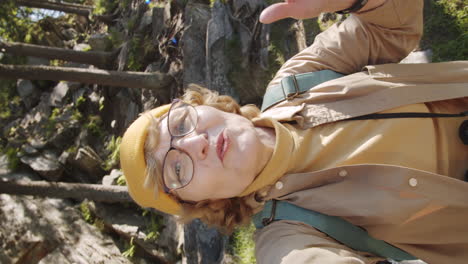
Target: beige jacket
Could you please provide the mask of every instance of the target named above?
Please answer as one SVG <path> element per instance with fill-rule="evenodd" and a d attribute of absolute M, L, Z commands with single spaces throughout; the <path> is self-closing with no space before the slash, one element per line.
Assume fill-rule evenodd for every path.
<path fill-rule="evenodd" d="M 294 120 L 304 129 L 351 117 L 367 114 L 416 103 L 424 103 L 432 110 L 442 109 L 441 105 L 448 104 L 450 111 L 468 110 L 468 61 L 419 65 L 402 65 L 392 64 L 365 66 L 371 64 L 397 62 L 416 46 L 421 33 L 422 15 L 422 1 L 388 0 L 383 6 L 361 14 L 353 15 L 340 25 L 335 26 L 318 36 L 314 44 L 291 59 L 284 65 L 270 85 L 276 85 L 282 77 L 292 74 L 326 69 L 330 69 L 350 75 L 320 85 L 292 100 L 283 102 L 263 113 L 263 117 L 270 117 L 282 122 Z M 289 174 L 279 178 L 258 178 L 244 192 L 244 196 L 256 192 L 266 200 L 275 198 L 289 201 L 299 206 L 331 215 L 339 216 L 365 229 L 375 238 L 384 240 L 430 263 L 468 263 L 468 183 L 461 181 L 464 175 L 447 176 L 405 167 L 374 164 L 361 164 L 337 167 L 306 173 Z M 261 230 L 255 235 L 257 263 L 374 263 L 379 259 L 360 252 L 355 252 L 307 225 L 290 221 L 278 221 Z M 464 157 L 468 157 L 468 147 L 459 145 L 456 150 Z M 441 126 L 453 124 L 459 120 L 440 121 Z M 460 169 L 468 169 L 468 158 L 465 167 Z"/>

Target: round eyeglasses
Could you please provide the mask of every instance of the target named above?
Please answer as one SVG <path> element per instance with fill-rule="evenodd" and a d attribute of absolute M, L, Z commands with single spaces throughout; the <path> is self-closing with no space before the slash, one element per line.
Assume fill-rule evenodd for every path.
<path fill-rule="evenodd" d="M 189 184 L 193 177 L 194 169 L 193 161 L 189 154 L 182 150 L 176 149 L 172 144 L 174 138 L 186 136 L 187 135 L 194 131 L 197 125 L 198 115 L 194 107 L 178 99 L 175 99 L 172 104 L 168 112 L 167 123 L 168 131 L 171 136 L 170 147 L 169 151 L 166 154 L 163 161 L 163 170 L 162 174 L 163 180 L 164 190 L 167 194 L 176 189 L 182 188 Z"/>

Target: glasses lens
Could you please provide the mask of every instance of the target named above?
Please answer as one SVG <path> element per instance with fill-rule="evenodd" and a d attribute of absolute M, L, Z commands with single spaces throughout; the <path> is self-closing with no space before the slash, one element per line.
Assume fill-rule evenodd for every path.
<path fill-rule="evenodd" d="M 193 175 L 193 163 L 190 157 L 185 153 L 175 149 L 170 151 L 169 151 L 164 162 L 164 166 L 163 177 L 165 185 L 170 189 L 174 189 L 181 188 L 188 184 L 191 180 Z"/>
<path fill-rule="evenodd" d="M 176 102 L 172 107 L 169 113 L 168 119 L 168 123 L 169 131 L 173 136 L 182 136 L 187 134 L 191 132 L 195 129 L 197 121 L 197 114 L 195 108 L 189 105 L 182 102 Z"/>

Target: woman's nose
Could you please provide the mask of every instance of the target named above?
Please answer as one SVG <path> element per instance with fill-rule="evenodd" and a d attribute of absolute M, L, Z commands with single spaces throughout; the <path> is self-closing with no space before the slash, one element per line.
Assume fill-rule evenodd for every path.
<path fill-rule="evenodd" d="M 206 133 L 201 133 L 197 134 L 191 134 L 179 139 L 174 139 L 173 146 L 186 152 L 194 159 L 198 159 L 202 160 L 205 159 L 208 153 L 209 145 L 208 137 Z"/>

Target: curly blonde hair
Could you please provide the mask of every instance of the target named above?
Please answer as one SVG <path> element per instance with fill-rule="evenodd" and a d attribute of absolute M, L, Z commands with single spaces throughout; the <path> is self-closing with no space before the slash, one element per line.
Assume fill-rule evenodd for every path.
<path fill-rule="evenodd" d="M 189 203 L 182 203 L 182 208 L 181 221 L 186 222 L 198 218 L 207 224 L 216 227 L 224 233 L 231 233 L 236 226 L 245 225 L 249 223 L 254 209 L 247 203 L 247 197 L 234 197 L 232 198 L 200 201 L 193 204 Z M 222 111 L 241 115 L 250 120 L 259 116 L 260 110 L 254 105 L 246 105 L 241 107 L 232 97 L 218 94 L 218 93 L 199 86 L 191 84 L 188 88 L 186 92 L 182 97 L 183 101 L 195 106 L 200 105 L 207 105 L 218 109 Z M 145 158 L 147 167 L 145 183 L 145 187 L 150 186 L 154 189 L 155 196 L 158 192 L 158 186 L 162 186 L 161 164 L 158 162 L 153 154 L 158 145 L 158 138 L 159 132 L 158 128 L 159 120 L 153 117 L 150 125 L 148 129 L 148 135 L 145 144 Z"/>

